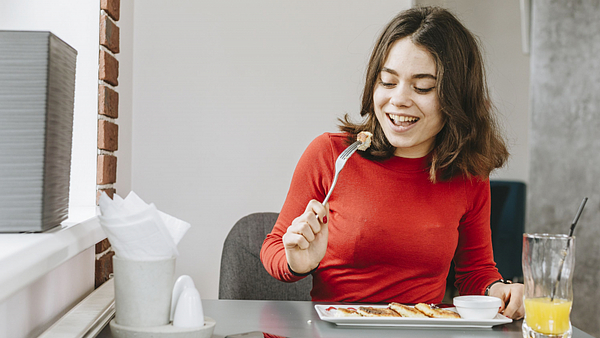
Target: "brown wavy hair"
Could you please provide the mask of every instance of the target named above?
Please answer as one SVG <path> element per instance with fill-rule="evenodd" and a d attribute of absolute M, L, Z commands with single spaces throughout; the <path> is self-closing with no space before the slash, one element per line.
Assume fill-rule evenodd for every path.
<path fill-rule="evenodd" d="M 495 120 L 495 113 L 487 88 L 482 57 L 477 40 L 448 10 L 437 7 L 417 7 L 399 13 L 385 28 L 376 42 L 368 65 L 360 115 L 365 119 L 360 123 L 351 122 L 348 113 L 339 121 L 341 130 L 349 133 L 348 142 L 353 142 L 359 132 L 365 130 L 373 133 L 372 144 L 368 151 L 359 152 L 363 157 L 379 161 L 393 157 L 395 149 L 388 141 L 374 113 L 373 94 L 391 45 L 396 41 L 408 36 L 414 44 L 423 47 L 431 53 L 435 61 L 437 72 L 436 88 L 445 125 L 436 137 L 430 165 L 430 179 L 433 183 L 439 180 L 446 181 L 460 175 L 468 177 L 475 176 L 487 178 L 493 169 L 502 167 L 508 158 L 509 154 Z"/>

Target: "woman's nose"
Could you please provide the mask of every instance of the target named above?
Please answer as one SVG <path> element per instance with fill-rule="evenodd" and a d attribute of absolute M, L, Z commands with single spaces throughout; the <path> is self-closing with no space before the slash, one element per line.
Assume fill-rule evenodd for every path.
<path fill-rule="evenodd" d="M 390 101 L 391 104 L 396 107 L 407 107 L 411 106 L 413 102 L 410 96 L 410 88 L 406 88 L 405 86 L 397 86 L 393 92 L 392 90 Z"/>

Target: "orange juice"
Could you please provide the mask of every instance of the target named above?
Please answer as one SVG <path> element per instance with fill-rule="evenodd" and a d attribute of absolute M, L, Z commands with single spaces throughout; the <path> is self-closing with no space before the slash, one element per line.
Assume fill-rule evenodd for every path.
<path fill-rule="evenodd" d="M 542 297 L 540 298 L 528 298 L 524 301 L 526 317 L 525 321 L 530 328 L 540 333 L 551 335 L 552 334 L 562 334 L 569 330 L 570 324 L 569 318 L 572 304 L 572 302 L 562 299 L 554 299 L 552 302 L 549 297 Z"/>

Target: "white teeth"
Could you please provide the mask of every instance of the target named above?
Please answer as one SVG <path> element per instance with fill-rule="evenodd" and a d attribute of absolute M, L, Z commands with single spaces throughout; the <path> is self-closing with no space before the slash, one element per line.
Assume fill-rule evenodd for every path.
<path fill-rule="evenodd" d="M 417 117 L 413 117 L 396 115 L 389 114 L 390 118 L 395 122 L 399 123 L 400 122 L 414 122 L 418 120 L 418 118 Z"/>

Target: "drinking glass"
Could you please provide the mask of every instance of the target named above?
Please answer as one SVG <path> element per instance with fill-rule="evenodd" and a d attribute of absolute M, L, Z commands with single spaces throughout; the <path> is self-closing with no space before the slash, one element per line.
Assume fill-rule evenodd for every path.
<path fill-rule="evenodd" d="M 525 316 L 522 326 L 523 337 L 530 338 L 542 338 L 555 337 L 568 338 L 572 337 L 572 329 L 570 321 L 570 315 L 573 299 L 572 282 L 575 259 L 575 237 L 557 234 L 524 234 L 522 261 L 524 280 L 524 294 Z"/>

